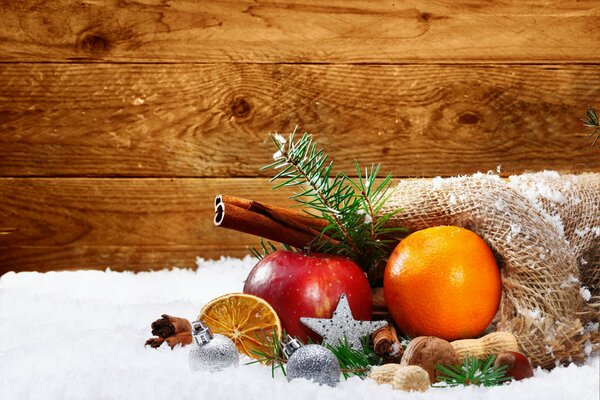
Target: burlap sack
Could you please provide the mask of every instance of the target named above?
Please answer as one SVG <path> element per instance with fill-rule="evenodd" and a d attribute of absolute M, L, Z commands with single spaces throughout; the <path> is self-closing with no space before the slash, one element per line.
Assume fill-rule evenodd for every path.
<path fill-rule="evenodd" d="M 512 332 L 518 339 L 521 349 L 531 360 L 534 365 L 548 368 L 560 363 L 583 361 L 592 351 L 600 350 L 600 337 L 598 330 L 600 283 L 600 174 L 560 175 L 554 171 L 515 176 L 505 181 L 494 174 L 478 174 L 466 177 L 426 180 L 407 180 L 400 183 L 383 212 L 399 208 L 404 210 L 393 219 L 392 224 L 416 230 L 439 225 L 458 225 L 477 232 L 493 249 L 501 265 L 503 288 L 501 305 L 494 321 L 494 329 Z"/>

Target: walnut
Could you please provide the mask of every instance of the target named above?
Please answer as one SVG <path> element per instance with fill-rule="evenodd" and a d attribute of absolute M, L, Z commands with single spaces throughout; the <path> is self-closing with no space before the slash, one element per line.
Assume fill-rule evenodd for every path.
<path fill-rule="evenodd" d="M 435 369 L 435 365 L 439 364 L 445 366 L 456 365 L 460 364 L 458 355 L 452 346 L 448 341 L 432 336 L 422 336 L 414 339 L 411 342 L 406 348 L 400 364 L 404 366 L 415 365 L 422 367 L 428 374 L 431 383 L 435 383 L 440 372 Z"/>

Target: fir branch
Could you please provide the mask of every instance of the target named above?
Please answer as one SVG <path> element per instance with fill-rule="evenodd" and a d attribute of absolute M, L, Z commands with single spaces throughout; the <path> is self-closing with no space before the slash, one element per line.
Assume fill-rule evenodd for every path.
<path fill-rule="evenodd" d="M 332 351 L 338 360 L 343 375 L 345 379 L 353 375 L 361 377 L 363 379 L 367 376 L 372 366 L 381 364 L 384 361 L 376 355 L 369 344 L 369 338 L 367 335 L 363 340 L 363 351 L 357 350 L 350 347 L 346 340 L 337 346 L 325 345 L 325 347 Z M 273 379 L 277 369 L 281 370 L 284 376 L 286 375 L 286 367 L 287 359 L 283 352 L 283 344 L 275 329 L 269 337 L 263 332 L 261 336 L 262 343 L 267 350 L 259 350 L 253 349 L 252 353 L 257 356 L 257 359 L 245 364 L 247 365 L 259 363 L 270 365 Z M 310 338 L 309 339 L 309 344 L 314 344 Z M 282 337 L 287 337 L 285 331 Z"/>
<path fill-rule="evenodd" d="M 462 365 L 458 366 L 447 366 L 437 365 L 434 367 L 444 375 L 438 376 L 438 380 L 446 385 L 434 387 L 456 386 L 460 385 L 493 386 L 500 385 L 512 379 L 512 377 L 506 375 L 507 365 L 496 367 L 493 365 L 496 357 L 492 355 L 488 357 L 484 362 L 473 356 L 467 357 Z"/>
<path fill-rule="evenodd" d="M 250 351 L 258 358 L 255 360 L 245 364 L 248 365 L 259 363 L 270 365 L 273 379 L 275 376 L 275 370 L 280 369 L 285 377 L 286 373 L 285 366 L 287 360 L 283 352 L 283 345 L 275 327 L 272 332 L 268 337 L 263 330 L 261 333 L 262 345 L 267 349 L 266 351 L 254 349 Z M 284 338 L 286 335 L 285 330 L 283 334 Z"/>
<path fill-rule="evenodd" d="M 597 136 L 593 140 L 592 145 L 593 147 L 600 138 L 600 122 L 596 113 L 595 109 L 589 104 L 586 114 L 586 119 L 583 119 L 582 121 L 585 127 L 594 128 L 588 138 L 589 141 L 595 135 Z"/>
<path fill-rule="evenodd" d="M 363 351 L 355 349 L 350 346 L 345 337 L 336 347 L 328 344 L 325 346 L 334 353 L 340 364 L 341 371 L 345 379 L 347 379 L 353 375 L 365 379 L 370 371 L 372 366 L 377 366 L 382 364 L 383 360 L 375 354 L 370 343 L 370 339 L 367 335 L 363 340 Z"/>
<path fill-rule="evenodd" d="M 273 252 L 274 252 L 280 249 L 270 241 L 266 241 L 261 237 L 260 242 L 261 249 L 258 249 L 255 247 L 248 248 L 248 250 L 251 254 L 251 255 L 260 260 L 268 255 Z M 291 251 L 299 251 L 295 248 L 286 244 L 279 244 L 283 249 Z"/>
<path fill-rule="evenodd" d="M 277 133 L 271 137 L 277 149 L 273 157 L 275 162 L 261 169 L 272 168 L 278 171 L 270 181 L 282 180 L 272 188 L 291 187 L 296 190 L 291 198 L 304 208 L 308 215 L 326 220 L 328 224 L 310 246 L 316 251 L 350 257 L 368 273 L 381 265 L 387 259 L 391 245 L 395 242 L 393 235 L 399 232 L 406 232 L 405 229 L 385 226 L 391 217 L 402 210 L 380 215 L 380 211 L 393 192 L 391 188 L 391 175 L 386 176 L 378 185 L 378 176 L 381 166 L 373 164 L 370 169 L 365 169 L 364 177 L 358 162 L 354 161 L 357 177 L 354 179 L 343 173 L 333 173 L 333 163 L 322 149 L 318 148 L 311 135 L 304 133 L 300 139 L 295 141 L 296 127 L 287 140 Z"/>
<path fill-rule="evenodd" d="M 332 177 L 333 162 L 328 160 L 328 155 L 323 153 L 323 149 L 318 149 L 311 136 L 305 133 L 298 142 L 294 142 L 297 126 L 290 136 L 286 147 L 286 141 L 279 135 L 272 136 L 273 143 L 277 146 L 277 151 L 274 155 L 275 162 L 263 168 L 284 168 L 272 178 L 271 182 L 281 178 L 286 180 L 272 189 L 301 185 L 306 188 L 292 197 L 300 203 L 323 213 L 318 217 L 328 216 L 332 224 L 324 229 L 326 233 L 338 229 L 348 246 L 357 254 L 359 250 L 342 219 L 341 215 L 348 209 L 354 209 L 356 201 L 353 191 L 344 184 L 345 178 L 341 173 Z"/>

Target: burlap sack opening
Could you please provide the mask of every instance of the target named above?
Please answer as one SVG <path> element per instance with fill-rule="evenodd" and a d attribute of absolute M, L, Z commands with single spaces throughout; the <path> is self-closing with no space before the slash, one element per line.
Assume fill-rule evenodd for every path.
<path fill-rule="evenodd" d="M 600 350 L 600 338 L 598 327 L 600 296 L 600 174 L 560 175 L 554 171 L 514 176 L 507 181 L 493 174 L 477 174 L 473 176 L 430 180 L 408 180 L 400 182 L 383 212 L 399 208 L 404 210 L 394 218 L 392 224 L 416 230 L 439 225 L 458 225 L 477 232 L 491 247 L 502 261 L 503 294 L 500 308 L 494 322 L 494 330 L 512 332 L 518 339 L 522 352 L 527 355 L 535 366 L 550 368 L 560 363 L 581 362 L 592 352 Z"/>

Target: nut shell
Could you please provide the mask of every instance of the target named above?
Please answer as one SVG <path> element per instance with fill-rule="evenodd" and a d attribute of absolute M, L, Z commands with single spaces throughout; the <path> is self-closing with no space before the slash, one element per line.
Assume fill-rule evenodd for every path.
<path fill-rule="evenodd" d="M 507 364 L 506 375 L 513 377 L 516 381 L 528 378 L 533 377 L 534 372 L 529 359 L 521 353 L 509 351 L 499 354 L 494 363 L 494 367 L 499 367 Z"/>
<path fill-rule="evenodd" d="M 439 364 L 445 366 L 451 366 L 460 364 L 458 355 L 452 346 L 448 341 L 432 336 L 421 336 L 412 340 L 405 350 L 400 365 L 405 366 L 409 366 L 414 365 L 422 367 L 428 374 L 431 383 L 435 383 L 440 372 L 435 369 L 435 365 Z"/>
<path fill-rule="evenodd" d="M 389 384 L 393 381 L 394 376 L 399 369 L 402 368 L 399 364 L 385 364 L 375 368 L 369 373 L 368 377 L 372 379 L 379 384 Z"/>
<path fill-rule="evenodd" d="M 422 368 L 418 366 L 401 366 L 394 375 L 391 383 L 393 388 L 397 390 L 410 391 L 426 391 L 430 386 L 429 374 Z"/>
<path fill-rule="evenodd" d="M 469 339 L 457 340 L 450 343 L 459 356 L 459 362 L 462 364 L 467 357 L 473 356 L 479 359 L 484 359 L 492 355 L 510 351 L 519 352 L 519 346 L 516 338 L 511 332 L 503 332 L 492 332 L 478 339 Z"/>

